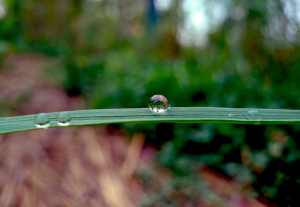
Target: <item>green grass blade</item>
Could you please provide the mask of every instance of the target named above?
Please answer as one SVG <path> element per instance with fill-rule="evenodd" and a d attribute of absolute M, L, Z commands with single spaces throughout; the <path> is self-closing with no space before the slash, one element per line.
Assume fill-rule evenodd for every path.
<path fill-rule="evenodd" d="M 137 123 L 140 122 L 158 122 L 195 123 L 224 123 L 247 124 L 289 124 L 300 123 L 300 110 L 276 109 L 231 108 L 206 107 L 172 107 L 167 112 L 158 114 L 152 112 L 147 108 L 135 108 L 113 109 L 82 110 L 76 111 L 71 111 L 67 112 L 70 119 L 69 126 L 91 125 L 100 124 L 122 123 L 133 122 Z M 24 116 L 6 117 L 0 118 L 0 134 L 37 129 L 36 124 L 36 115 L 26 115 Z M 54 112 L 52 113 L 45 113 L 49 120 L 49 127 L 61 127 L 58 122 L 59 112 Z"/>

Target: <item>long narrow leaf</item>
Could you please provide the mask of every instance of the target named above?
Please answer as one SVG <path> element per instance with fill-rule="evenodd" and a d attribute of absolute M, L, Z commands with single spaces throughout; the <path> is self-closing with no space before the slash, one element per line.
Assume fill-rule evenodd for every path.
<path fill-rule="evenodd" d="M 61 113 L 67 114 L 69 118 L 68 126 L 90 125 L 103 124 L 133 122 L 165 122 L 188 123 L 224 123 L 247 124 L 289 124 L 300 123 L 300 110 L 276 109 L 262 109 L 240 108 L 229 108 L 207 107 L 173 107 L 164 113 L 154 113 L 147 108 L 135 108 L 113 109 L 108 109 L 86 110 L 62 112 L 45 113 L 43 116 L 47 117 L 48 121 L 47 127 L 64 127 L 59 124 L 59 117 Z M 30 115 L 0 118 L 0 134 L 37 129 L 37 114 L 33 115 Z"/>

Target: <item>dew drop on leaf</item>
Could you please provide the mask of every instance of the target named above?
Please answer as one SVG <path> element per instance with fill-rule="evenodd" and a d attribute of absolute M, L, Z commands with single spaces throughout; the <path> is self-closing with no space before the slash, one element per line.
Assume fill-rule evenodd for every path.
<path fill-rule="evenodd" d="M 58 125 L 61 126 L 68 126 L 70 125 L 71 117 L 69 113 L 67 112 L 60 112 L 58 115 L 57 120 L 58 118 Z"/>
<path fill-rule="evenodd" d="M 229 117 L 233 117 L 235 115 L 232 113 L 228 113 L 227 116 Z"/>
<path fill-rule="evenodd" d="M 250 115 L 254 115 L 258 114 L 258 110 L 256 109 L 249 109 L 247 113 Z"/>
<path fill-rule="evenodd" d="M 167 98 L 165 96 L 161 95 L 154 95 L 150 98 L 149 107 L 149 108 L 152 112 L 157 113 L 163 113 L 167 111 L 169 107 L 169 103 Z"/>
<path fill-rule="evenodd" d="M 37 114 L 35 120 L 35 125 L 37 128 L 41 128 L 45 129 L 49 128 L 50 124 L 50 122 L 47 114 L 43 113 L 39 113 L 41 114 Z"/>
<path fill-rule="evenodd" d="M 255 120 L 257 125 L 258 123 L 259 125 L 260 120 L 261 122 L 261 117 L 259 111 L 256 109 L 249 109 L 247 112 L 246 118 L 250 120 Z"/>

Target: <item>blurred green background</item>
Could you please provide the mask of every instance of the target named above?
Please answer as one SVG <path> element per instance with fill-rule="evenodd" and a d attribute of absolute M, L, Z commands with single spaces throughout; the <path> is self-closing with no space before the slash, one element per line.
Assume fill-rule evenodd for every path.
<path fill-rule="evenodd" d="M 152 94 L 164 94 L 168 99 L 172 106 L 206 106 L 284 108 L 298 109 L 300 105 L 300 26 L 300 0 L 143 0 L 1 0 L 0 5 L 0 61 L 4 61 L 10 54 L 27 53 L 38 53 L 57 60 L 55 74 L 49 75 L 61 84 L 69 97 L 83 97 L 87 104 L 87 108 L 145 107 Z M 201 166 L 206 166 L 254 188 L 256 195 L 281 206 L 299 206 L 300 172 L 300 159 L 299 142 L 300 127 L 296 125 L 281 126 L 241 125 L 218 125 L 136 124 L 118 125 L 129 133 L 140 132 L 146 134 L 146 143 L 159 150 L 157 158 L 160 163 L 172 170 L 176 176 L 193 177 Z M 2 116 L 7 114 L 10 109 L 5 108 L 5 98 L 0 103 Z"/>

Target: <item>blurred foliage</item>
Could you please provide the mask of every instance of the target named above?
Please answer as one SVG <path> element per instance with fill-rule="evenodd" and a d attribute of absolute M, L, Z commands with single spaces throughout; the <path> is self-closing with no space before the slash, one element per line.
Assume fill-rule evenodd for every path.
<path fill-rule="evenodd" d="M 184 15 L 180 6 L 180 1 L 173 0 L 169 9 L 161 11 L 149 4 L 132 0 L 112 1 L 104 0 L 100 1 L 66 0 L 47 1 L 27 0 L 6 0 L 7 15 L 0 20 L 0 57 L 12 49 L 18 51 L 34 51 L 57 57 L 61 62 L 61 72 L 64 80 L 62 84 L 70 96 L 83 96 L 92 108 L 133 107 L 145 107 L 150 96 L 154 94 L 164 94 L 169 100 L 172 106 L 212 106 L 235 107 L 299 108 L 300 104 L 300 92 L 299 88 L 300 70 L 299 24 L 287 15 L 283 1 L 279 0 L 254 1 L 238 0 L 227 1 L 227 16 L 217 28 L 209 33 L 207 43 L 201 47 L 185 45 L 178 40 L 178 31 L 183 21 Z M 138 131 L 146 133 L 148 137 L 148 143 L 157 146 L 160 150 L 158 160 L 164 165 L 170 167 L 178 176 L 194 174 L 201 165 L 207 165 L 235 178 L 246 185 L 253 184 L 257 193 L 284 206 L 299 202 L 297 190 L 300 186 L 300 172 L 298 166 L 300 162 L 299 141 L 297 137 L 300 131 L 300 126 L 188 125 L 159 124 L 155 125 L 130 125 L 125 126 L 129 132 Z M 212 1 L 217 4 L 223 1 Z"/>

